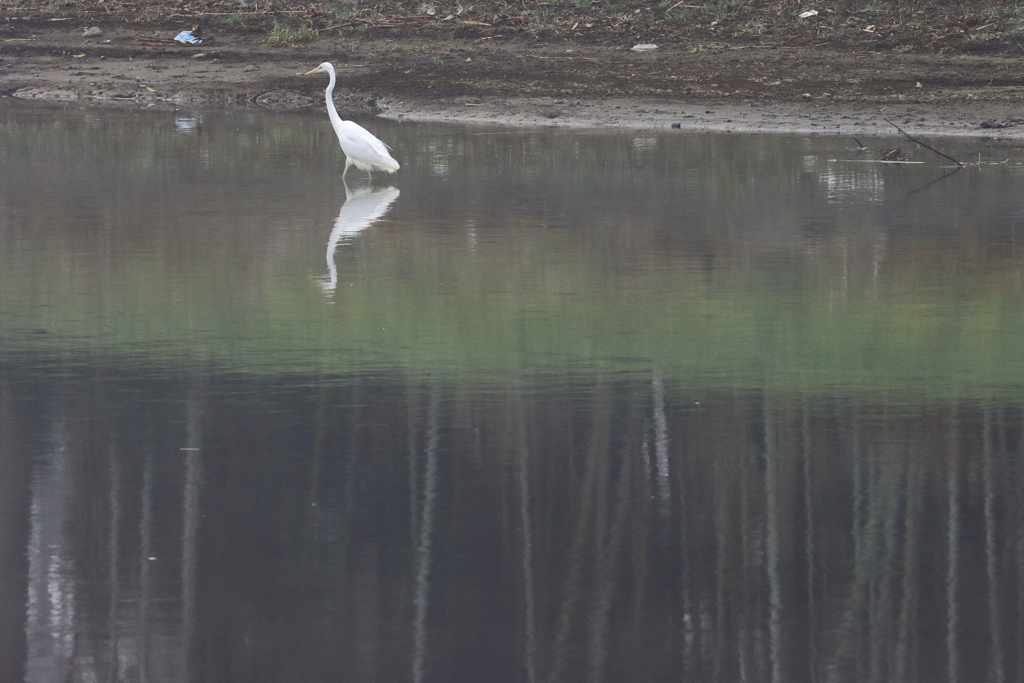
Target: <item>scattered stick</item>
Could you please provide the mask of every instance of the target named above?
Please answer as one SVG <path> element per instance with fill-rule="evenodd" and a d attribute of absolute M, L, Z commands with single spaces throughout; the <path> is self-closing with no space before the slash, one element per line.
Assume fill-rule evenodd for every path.
<path fill-rule="evenodd" d="M 308 10 L 266 10 L 262 11 L 230 12 L 189 12 L 170 15 L 173 16 L 248 16 L 274 14 L 301 14 L 308 13 Z"/>
<path fill-rule="evenodd" d="M 695 5 L 686 5 L 682 4 L 687 0 L 681 0 L 673 5 L 665 11 L 666 13 L 677 7 L 682 6 L 689 8 L 699 8 L 703 6 Z"/>
<path fill-rule="evenodd" d="M 403 21 L 428 21 L 434 19 L 431 17 L 419 17 L 421 16 L 411 17 L 392 16 L 387 18 L 372 19 L 356 17 L 341 22 L 336 24 L 326 26 L 321 29 L 325 31 L 334 29 L 362 24 L 369 25 L 373 27 L 390 27 L 398 25 L 390 22 Z M 463 22 L 466 23 L 483 23 L 481 22 Z"/>
<path fill-rule="evenodd" d="M 955 163 L 959 167 L 963 167 L 964 164 L 950 156 L 912 137 L 896 124 L 889 120 L 883 118 L 883 120 L 892 125 L 909 140 L 914 143 L 918 144 Z"/>

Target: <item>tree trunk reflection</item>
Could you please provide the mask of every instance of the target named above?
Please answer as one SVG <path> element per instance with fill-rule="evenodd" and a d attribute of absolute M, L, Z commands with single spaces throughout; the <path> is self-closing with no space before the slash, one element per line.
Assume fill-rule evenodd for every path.
<path fill-rule="evenodd" d="M 13 428 L 0 437 L 0 456 L 9 462 L 43 442 L 24 473 L 25 509 L 2 507 L 5 563 L 20 522 L 27 561 L 20 578 L 0 577 L 3 600 L 19 590 L 28 597 L 20 630 L 2 629 L 4 651 L 20 652 L 26 676 L 164 681 L 181 677 L 269 680 L 284 671 L 315 678 L 334 673 L 389 680 L 613 681 L 629 679 L 719 681 L 1015 681 L 1021 673 L 1024 636 L 1024 489 L 1020 465 L 1024 412 L 1020 407 L 956 403 L 916 406 L 751 392 L 690 393 L 664 379 L 656 367 L 646 376 L 591 379 L 564 390 L 523 378 L 499 390 L 413 377 L 320 378 L 308 393 L 271 387 L 254 393 L 203 379 L 151 388 L 165 399 L 119 411 L 114 380 L 94 376 L 71 381 L 69 399 L 47 403 L 6 392 L 0 412 Z M 43 421 L 21 406 L 47 405 Z"/>

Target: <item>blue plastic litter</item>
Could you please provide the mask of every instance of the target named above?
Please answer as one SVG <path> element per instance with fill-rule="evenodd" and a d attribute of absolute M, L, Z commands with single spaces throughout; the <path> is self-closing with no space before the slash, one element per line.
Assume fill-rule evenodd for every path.
<path fill-rule="evenodd" d="M 202 42 L 202 39 L 198 37 L 193 35 L 191 31 L 186 30 L 179 33 L 174 39 L 177 42 L 189 44 L 198 44 Z"/>

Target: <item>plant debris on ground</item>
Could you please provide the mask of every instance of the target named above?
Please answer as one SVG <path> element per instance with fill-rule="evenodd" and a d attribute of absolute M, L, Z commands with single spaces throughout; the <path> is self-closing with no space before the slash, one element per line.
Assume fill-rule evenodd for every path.
<path fill-rule="evenodd" d="M 340 68 L 336 100 L 353 116 L 389 110 L 392 115 L 515 123 L 545 122 L 695 128 L 858 131 L 893 130 L 881 117 L 889 117 L 910 131 L 977 132 L 1004 137 L 1024 137 L 1024 3 L 976 0 L 949 3 L 744 0 L 621 0 L 405 0 L 314 2 L 279 0 L 132 0 L 0 0 L 0 94 L 30 99 L 106 101 L 151 106 L 253 106 L 298 109 L 322 104 L 322 81 L 297 76 L 327 59 Z M 184 46 L 173 39 L 187 29 L 202 41 Z"/>
<path fill-rule="evenodd" d="M 0 9 L 8 21 L 14 18 L 54 21 L 76 19 L 101 25 L 122 22 L 160 27 L 200 20 L 206 27 L 265 33 L 269 44 L 296 43 L 325 33 L 358 34 L 368 37 L 436 37 L 487 40 L 524 36 L 546 41 L 568 40 L 583 44 L 610 41 L 701 45 L 717 41 L 746 45 L 813 46 L 825 43 L 832 48 L 983 54 L 1024 54 L 1024 3 L 1001 0 L 975 0 L 955 2 L 835 1 L 818 3 L 771 0 L 666 0 L 645 2 L 638 0 L 395 0 L 315 2 L 220 0 L 195 1 L 55 0 L 31 2 L 27 0 L 0 0 Z"/>

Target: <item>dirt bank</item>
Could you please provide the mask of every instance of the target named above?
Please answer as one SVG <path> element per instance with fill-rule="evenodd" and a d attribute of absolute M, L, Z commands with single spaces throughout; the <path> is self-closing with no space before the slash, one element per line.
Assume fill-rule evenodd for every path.
<path fill-rule="evenodd" d="M 335 62 L 341 82 L 335 95 L 340 108 L 354 115 L 374 113 L 407 119 L 458 120 L 527 124 L 735 130 L 838 132 L 854 135 L 893 130 L 886 118 L 916 133 L 1024 138 L 1024 50 L 979 54 L 881 51 L 826 44 L 792 46 L 734 41 L 669 43 L 647 52 L 633 52 L 631 42 L 555 40 L 518 35 L 500 37 L 320 35 L 298 45 L 268 46 L 262 32 L 207 30 L 203 44 L 183 47 L 169 40 L 183 26 L 162 29 L 125 23 L 100 27 L 100 35 L 82 36 L 89 23 L 79 19 L 7 18 L 0 29 L 0 95 L 51 100 L 90 101 L 138 107 L 194 107 L 233 106 L 287 109 L 320 108 L 325 78 L 298 76 L 325 59 Z"/>

